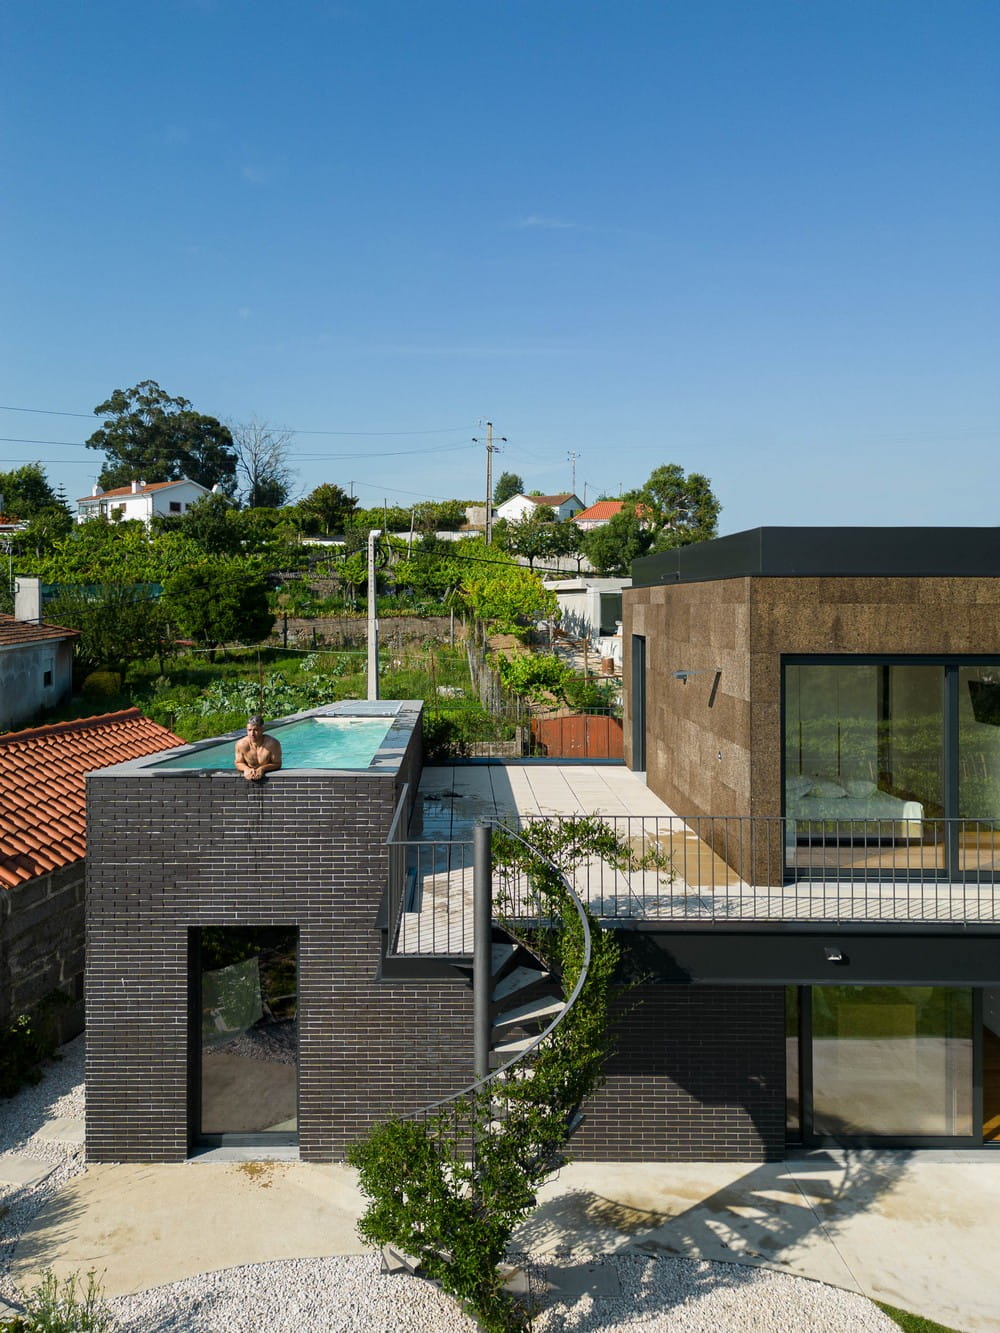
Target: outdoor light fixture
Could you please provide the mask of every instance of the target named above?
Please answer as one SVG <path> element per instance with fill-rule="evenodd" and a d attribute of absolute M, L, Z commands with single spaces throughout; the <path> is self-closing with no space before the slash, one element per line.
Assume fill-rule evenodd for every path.
<path fill-rule="evenodd" d="M 827 961 L 834 964 L 839 964 L 844 962 L 845 958 L 841 950 L 835 947 L 829 946 L 824 946 L 824 955 Z"/>
<path fill-rule="evenodd" d="M 674 671 L 673 674 L 674 678 L 679 680 L 686 685 L 688 677 L 700 673 L 693 670 L 682 669 Z"/>

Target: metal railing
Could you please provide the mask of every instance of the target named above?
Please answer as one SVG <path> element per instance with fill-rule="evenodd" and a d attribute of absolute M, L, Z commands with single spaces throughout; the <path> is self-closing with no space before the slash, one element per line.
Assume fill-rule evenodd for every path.
<path fill-rule="evenodd" d="M 587 855 L 566 873 L 576 895 L 602 921 L 711 921 L 1000 922 L 1000 830 L 995 821 L 961 819 L 908 821 L 860 820 L 806 822 L 766 816 L 597 816 L 629 850 L 628 857 Z M 415 840 L 389 845 L 396 928 L 390 938 L 400 954 L 469 955 L 472 948 L 472 842 Z M 530 816 L 503 820 L 530 840 L 532 823 L 566 816 Z M 507 887 L 498 871 L 497 885 Z"/>

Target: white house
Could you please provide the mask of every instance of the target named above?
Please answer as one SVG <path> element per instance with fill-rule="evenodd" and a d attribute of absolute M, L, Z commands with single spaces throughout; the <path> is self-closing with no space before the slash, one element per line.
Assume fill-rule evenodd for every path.
<path fill-rule="evenodd" d="M 210 493 L 207 488 L 184 477 L 178 480 L 156 483 L 134 480 L 130 485 L 105 491 L 95 484 L 90 496 L 78 499 L 78 523 L 100 516 L 122 521 L 138 519 L 149 525 L 152 516 L 180 517 L 199 499 Z"/>
<path fill-rule="evenodd" d="M 5 614 L 0 614 L 0 730 L 6 730 L 31 721 L 40 709 L 54 707 L 71 692 L 73 645 L 79 634 L 75 629 L 25 623 Z"/>
<path fill-rule="evenodd" d="M 568 519 L 584 508 L 583 504 L 574 493 L 564 493 L 556 495 L 532 495 L 516 494 L 495 508 L 496 518 L 518 523 L 527 516 L 538 506 L 547 506 L 553 509 L 558 520 Z"/>

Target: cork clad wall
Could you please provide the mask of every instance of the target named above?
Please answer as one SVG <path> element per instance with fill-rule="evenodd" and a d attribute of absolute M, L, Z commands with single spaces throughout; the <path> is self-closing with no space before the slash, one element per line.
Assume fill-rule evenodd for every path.
<path fill-rule="evenodd" d="M 646 636 L 647 782 L 679 814 L 734 814 L 777 815 L 781 814 L 781 664 L 785 655 L 1000 655 L 1000 577 L 750 577 L 639 587 L 625 593 L 625 681 L 630 682 L 631 635 Z M 697 671 L 684 684 L 672 673 L 683 670 Z M 626 720 L 626 761 L 631 760 L 631 734 Z"/>
<path fill-rule="evenodd" d="M 742 579 L 638 588 L 624 593 L 625 682 L 631 679 L 631 637 L 638 634 L 646 637 L 646 766 L 648 786 L 679 814 L 750 814 L 750 764 L 749 579 Z M 631 729 L 626 719 L 626 762 L 631 763 Z M 677 672 L 690 672 L 685 681 Z"/>

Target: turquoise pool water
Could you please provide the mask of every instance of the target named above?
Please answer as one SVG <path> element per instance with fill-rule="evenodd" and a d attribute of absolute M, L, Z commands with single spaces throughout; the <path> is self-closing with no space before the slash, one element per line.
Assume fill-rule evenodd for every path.
<path fill-rule="evenodd" d="M 324 718 L 313 717 L 266 729 L 281 743 L 283 769 L 363 769 L 368 768 L 394 721 L 391 717 L 342 717 Z M 229 740 L 178 758 L 169 759 L 156 766 L 165 770 L 234 769 L 236 740 Z"/>

